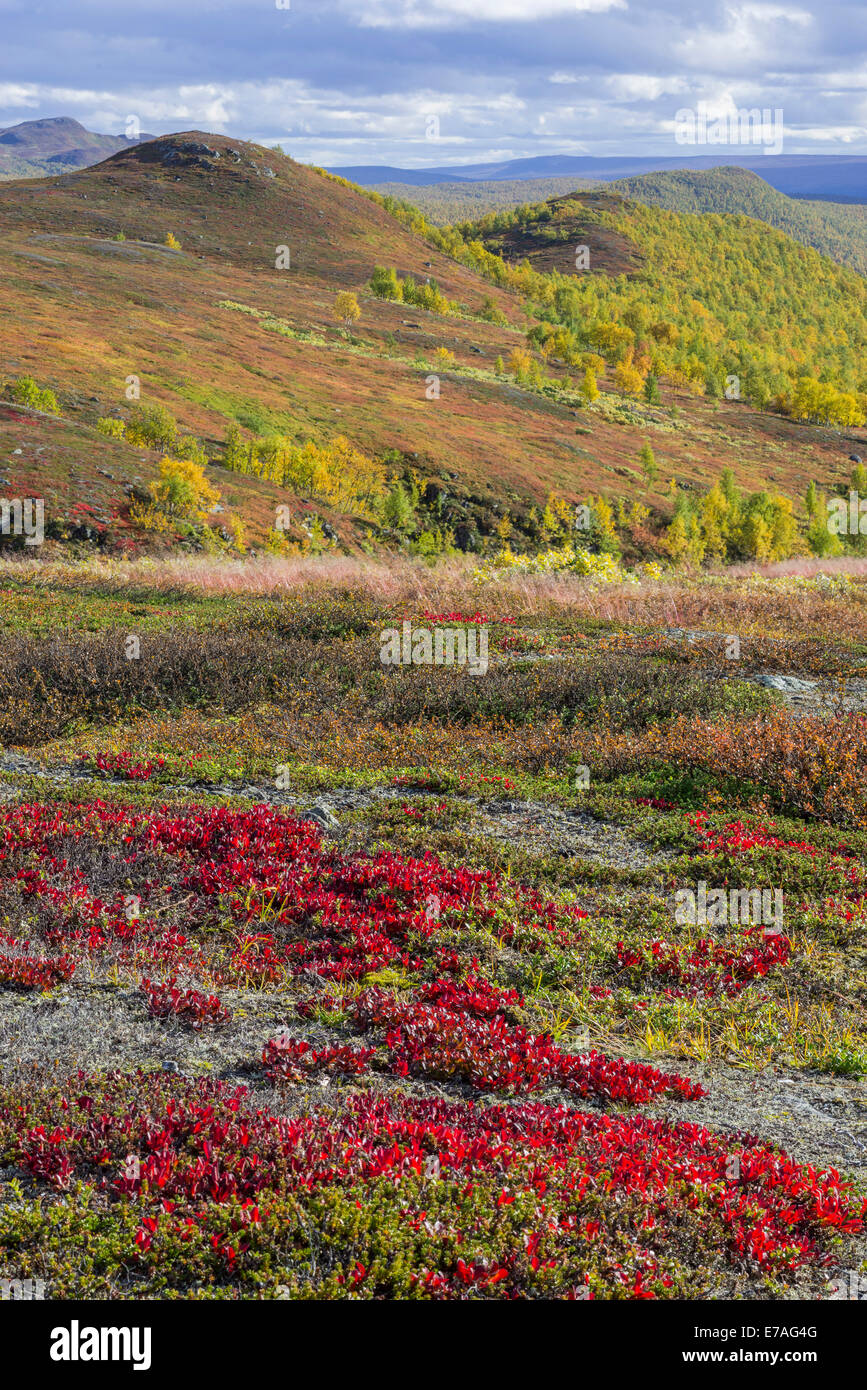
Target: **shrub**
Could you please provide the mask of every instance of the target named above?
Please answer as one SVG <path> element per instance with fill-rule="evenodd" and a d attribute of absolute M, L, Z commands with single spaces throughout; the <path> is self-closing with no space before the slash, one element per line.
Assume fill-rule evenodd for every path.
<path fill-rule="evenodd" d="M 77 723 L 93 720 L 109 722 L 137 709 L 155 709 L 187 705 L 237 710 L 273 697 L 284 689 L 283 671 L 289 654 L 277 644 L 251 643 L 249 629 L 204 633 L 180 632 L 154 633 L 141 640 L 146 659 L 127 660 L 122 631 L 76 637 L 63 632 L 35 640 L 27 634 L 5 632 L 0 639 L 0 743 L 32 743 L 56 736 Z M 300 679 L 313 660 L 309 647 L 301 643 L 289 670 Z"/>
<path fill-rule="evenodd" d="M 749 780 L 768 792 L 777 805 L 838 825 L 867 826 L 867 779 L 865 775 L 865 731 L 867 719 L 857 714 L 832 720 L 813 716 L 793 718 L 787 711 L 772 711 L 747 722 L 739 721 L 730 725 L 701 718 L 675 720 L 662 727 L 648 729 L 640 738 L 614 739 L 598 755 L 610 773 L 645 768 L 652 763 L 691 770 L 700 768 L 718 776 Z"/>
<path fill-rule="evenodd" d="M 582 393 L 586 401 L 590 404 L 597 399 L 600 394 L 595 374 L 593 369 L 589 365 L 585 370 L 582 385 Z"/>
<path fill-rule="evenodd" d="M 523 380 L 529 376 L 533 363 L 532 355 L 525 349 L 521 348 L 514 348 L 510 354 L 509 361 L 509 369 L 518 381 Z"/>
<path fill-rule="evenodd" d="M 652 486 L 657 476 L 657 466 L 654 454 L 652 448 L 648 442 L 645 442 L 640 450 L 639 459 L 647 486 Z"/>
<path fill-rule="evenodd" d="M 188 460 L 165 457 L 161 460 L 159 480 L 151 486 L 151 493 L 155 506 L 170 518 L 190 519 L 202 521 L 215 503 L 219 501 L 220 493 L 213 487 L 205 476 L 201 464 Z"/>
<path fill-rule="evenodd" d="M 245 622 L 255 631 L 277 634 L 287 640 L 319 642 L 329 639 L 369 635 L 382 619 L 381 611 L 365 590 L 344 588 L 335 592 L 301 591 L 291 597 L 255 603 L 246 613 Z M 319 665 L 321 657 L 314 658 Z"/>
<path fill-rule="evenodd" d="M 485 321 L 490 322 L 499 326 L 505 326 L 509 323 L 506 315 L 498 308 L 492 297 L 486 295 L 478 312 L 478 317 Z"/>
<path fill-rule="evenodd" d="M 775 1299 L 797 1290 L 796 1273 L 839 1261 L 840 1236 L 863 1231 L 864 1203 L 852 1181 L 807 1165 L 750 1135 L 718 1132 L 692 1122 L 523 1101 L 479 1107 L 458 1099 L 388 1093 L 356 1095 L 335 1111 L 268 1109 L 245 1089 L 220 1080 L 138 1069 L 75 1075 L 35 1086 L 29 1078 L 0 1090 L 0 1154 L 30 1179 L 6 1217 L 13 1260 L 23 1269 L 42 1268 L 58 1298 L 286 1297 L 303 1300 L 533 1300 L 706 1298 L 736 1277 Z"/>
<path fill-rule="evenodd" d="M 372 292 L 380 298 L 402 302 L 436 313 L 445 314 L 452 312 L 455 306 L 442 294 L 434 279 L 419 285 L 411 275 L 401 280 L 393 267 L 376 266 L 369 284 Z"/>
<path fill-rule="evenodd" d="M 150 406 L 137 405 L 133 407 L 126 431 L 127 441 L 140 447 L 159 448 L 166 450 L 174 449 L 178 439 L 178 425 L 174 417 L 166 407 L 158 403 Z"/>
<path fill-rule="evenodd" d="M 361 310 L 356 295 L 348 291 L 341 291 L 336 298 L 334 308 L 334 316 L 343 323 L 348 332 L 353 324 L 361 318 Z"/>
<path fill-rule="evenodd" d="M 338 435 L 328 443 L 318 444 L 312 441 L 302 444 L 282 435 L 274 435 L 254 441 L 246 447 L 231 427 L 227 435 L 224 465 L 242 473 L 251 473 L 307 497 L 319 497 L 342 510 L 355 508 L 363 515 L 369 516 L 385 485 L 385 469 L 379 461 L 366 455 L 344 436 Z"/>
<path fill-rule="evenodd" d="M 69 955 L 57 958 L 37 957 L 29 953 L 25 946 L 11 938 L 1 938 L 4 943 L 0 956 L 0 985 L 7 989 L 48 991 L 58 984 L 68 981 L 75 971 L 75 963 Z"/>
<path fill-rule="evenodd" d="M 177 440 L 172 452 L 176 459 L 183 460 L 194 463 L 201 468 L 207 467 L 208 457 L 201 443 L 192 436 L 183 436 Z"/>
<path fill-rule="evenodd" d="M 387 300 L 402 301 L 403 295 L 401 283 L 394 268 L 382 266 L 376 266 L 369 282 L 370 288 L 374 295 Z"/>
<path fill-rule="evenodd" d="M 637 396 L 642 393 L 644 385 L 644 378 L 641 373 L 633 364 L 631 360 L 624 359 L 615 367 L 615 382 L 618 389 L 626 395 Z"/>
<path fill-rule="evenodd" d="M 231 1011 L 223 1005 L 216 995 L 207 995 L 193 988 L 182 990 L 178 986 L 175 978 L 155 984 L 146 978 L 142 978 L 140 989 L 146 996 L 149 1014 L 156 1018 L 175 1017 L 197 1032 L 206 1027 L 215 1028 L 226 1025 L 231 1019 Z"/>
<path fill-rule="evenodd" d="M 406 277 L 402 283 L 402 294 L 405 302 L 427 311 L 443 315 L 452 312 L 455 306 L 441 293 L 435 281 L 431 280 L 429 283 L 417 284 L 412 277 Z"/>
<path fill-rule="evenodd" d="M 644 396 L 648 403 L 656 405 L 661 404 L 661 398 L 658 386 L 658 380 L 655 375 L 649 374 L 644 383 Z"/>
<path fill-rule="evenodd" d="M 11 385 L 11 397 L 16 403 L 48 414 L 59 415 L 60 411 L 54 392 L 48 388 L 40 388 L 31 376 L 23 376 L 16 379 Z"/>
<path fill-rule="evenodd" d="M 106 437 L 117 439 L 124 439 L 126 428 L 125 422 L 120 419 L 109 417 L 100 417 L 97 421 L 97 430 Z"/>
<path fill-rule="evenodd" d="M 401 533 L 411 530 L 416 521 L 414 501 L 401 480 L 396 480 L 382 502 L 381 509 L 382 520 L 385 525 Z"/>
<path fill-rule="evenodd" d="M 147 532 L 166 535 L 170 534 L 173 530 L 172 522 L 168 516 L 158 507 L 151 502 L 147 502 L 135 497 L 129 506 L 129 519 L 133 525 Z"/>
<path fill-rule="evenodd" d="M 245 553 L 247 546 L 245 529 L 241 520 L 236 514 L 230 512 L 225 521 L 225 527 L 229 535 L 231 545 L 240 554 Z"/>

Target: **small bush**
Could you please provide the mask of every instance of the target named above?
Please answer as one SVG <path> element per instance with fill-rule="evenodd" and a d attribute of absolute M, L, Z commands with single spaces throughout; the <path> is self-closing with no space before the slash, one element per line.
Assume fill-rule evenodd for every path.
<path fill-rule="evenodd" d="M 195 1031 L 200 1031 L 205 1027 L 215 1028 L 223 1026 L 231 1020 L 231 1011 L 223 1005 L 216 995 L 207 995 L 193 988 L 183 990 L 179 988 L 175 979 L 155 983 L 144 977 L 139 987 L 146 996 L 149 1014 L 156 1018 L 176 1017 L 179 1021 L 189 1026 Z"/>
<path fill-rule="evenodd" d="M 201 464 L 191 460 L 165 457 L 161 460 L 159 480 L 152 485 L 151 492 L 154 504 L 169 518 L 203 520 L 213 505 L 219 501 L 220 493 L 213 487 L 205 476 Z"/>
<path fill-rule="evenodd" d="M 158 448 L 172 450 L 176 447 L 178 439 L 178 424 L 169 410 L 164 406 L 158 403 L 151 406 L 136 405 L 131 412 L 131 418 L 127 426 L 126 435 L 128 442 L 141 447 Z"/>
<path fill-rule="evenodd" d="M 54 392 L 48 388 L 40 388 L 31 376 L 23 376 L 16 379 L 11 385 L 10 391 L 12 400 L 18 404 L 46 413 L 54 415 L 60 415 L 59 406 Z"/>
<path fill-rule="evenodd" d="M 117 439 L 123 439 L 126 431 L 126 426 L 124 421 L 119 419 L 108 417 L 100 417 L 97 421 L 97 430 L 107 437 Z"/>

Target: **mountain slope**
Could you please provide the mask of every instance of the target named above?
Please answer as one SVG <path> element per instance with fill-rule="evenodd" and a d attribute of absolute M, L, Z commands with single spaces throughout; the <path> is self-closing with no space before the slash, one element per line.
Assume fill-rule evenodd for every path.
<path fill-rule="evenodd" d="M 486 292 L 478 278 L 440 254 L 425 248 L 421 241 L 363 193 L 276 151 L 194 131 L 161 138 L 120 152 L 95 167 L 37 184 L 0 186 L 0 220 L 6 229 L 113 237 L 162 242 L 169 231 L 182 241 L 185 251 L 261 272 L 273 272 L 280 247 L 288 247 L 289 276 L 327 280 L 329 284 L 353 286 L 366 282 L 379 259 L 397 267 L 401 274 L 435 277 L 450 298 L 477 300 Z"/>
<path fill-rule="evenodd" d="M 153 138 L 146 134 L 136 138 L 95 134 L 67 116 L 23 122 L 0 130 L 0 179 L 44 176 L 95 164 L 120 150 Z"/>
<path fill-rule="evenodd" d="M 625 197 L 678 212 L 742 215 L 763 221 L 803 244 L 811 246 L 840 263 L 851 267 L 863 275 L 867 273 L 867 206 L 849 205 L 789 198 L 750 170 L 737 167 L 725 167 L 708 171 L 679 170 L 649 174 L 617 181 L 611 186 Z"/>
<path fill-rule="evenodd" d="M 587 247 L 591 272 L 607 276 L 633 274 L 641 267 L 644 257 L 636 241 L 621 228 L 623 200 L 607 191 L 581 191 L 548 199 L 544 204 L 518 212 L 515 218 L 486 218 L 476 225 L 485 230 L 485 245 L 509 263 L 527 262 L 535 272 L 573 276 L 579 272 L 576 263 L 576 247 Z"/>
<path fill-rule="evenodd" d="M 625 399 L 615 387 L 615 354 L 599 374 L 603 395 L 585 410 L 571 368 L 553 354 L 540 381 L 527 381 L 509 365 L 516 348 L 525 353 L 531 306 L 508 287 L 496 287 L 356 189 L 260 147 L 193 132 L 127 150 L 91 169 L 42 181 L 0 185 L 0 381 L 28 375 L 56 391 L 65 421 L 79 431 L 79 468 L 67 466 L 76 441 L 48 421 L 18 411 L 0 421 L 0 464 L 12 496 L 44 496 L 62 511 L 78 504 L 124 508 L 124 486 L 153 477 L 160 452 L 106 440 L 94 430 L 98 417 L 129 417 L 128 381 L 137 379 L 143 406 L 167 406 L 219 465 L 229 425 L 239 424 L 246 440 L 278 433 L 297 443 L 326 444 L 340 434 L 395 472 L 412 467 L 460 543 L 472 547 L 509 511 L 517 524 L 552 491 L 576 502 L 596 493 L 641 498 L 662 513 L 670 507 L 669 478 L 686 488 L 704 488 L 728 465 L 745 488 L 772 485 L 799 496 L 811 477 L 826 487 L 846 476 L 851 447 L 836 433 L 761 414 L 742 403 L 702 399 L 675 380 L 663 381 L 660 405 Z M 589 279 L 599 296 L 646 295 L 655 251 L 640 218 L 693 225 L 700 241 L 703 221 L 641 208 L 608 194 L 578 208 L 551 207 L 536 248 L 517 230 L 506 253 L 552 271 L 561 254 L 570 289 L 583 286 L 575 271 L 572 238 L 580 228 L 600 262 Z M 275 484 L 238 472 L 219 474 L 224 505 L 243 516 L 253 541 L 261 541 L 287 493 Z M 431 274 L 461 311 L 444 315 L 372 295 L 368 281 L 378 263 L 421 278 Z M 757 263 L 785 254 L 814 258 L 820 285 L 830 263 L 752 222 Z M 346 288 L 357 293 L 362 316 L 349 335 L 335 316 L 336 293 Z M 659 481 L 648 490 L 637 457 L 649 438 L 660 463 Z M 369 533 L 357 516 L 347 515 L 341 535 L 358 540 Z M 275 248 L 290 247 L 290 269 L 275 268 Z M 170 231 L 181 241 L 179 249 L 163 244 Z M 289 502 L 310 509 L 310 493 Z M 477 316 L 486 303 L 497 321 Z M 751 311 L 766 312 L 760 295 Z"/>
<path fill-rule="evenodd" d="M 657 376 L 691 382 L 698 390 L 722 397 L 728 376 L 736 376 L 739 393 L 762 405 L 790 396 L 803 376 L 852 395 L 851 413 L 863 415 L 867 397 L 867 280 L 753 218 L 677 213 L 593 191 L 551 201 L 534 208 L 492 214 L 460 230 L 513 263 L 526 261 L 558 276 L 533 292 L 546 303 L 542 315 L 568 328 L 572 352 L 593 345 L 612 363 L 631 353 Z M 609 264 L 608 246 L 630 246 L 629 259 Z M 576 266 L 576 241 L 590 246 L 589 267 Z"/>

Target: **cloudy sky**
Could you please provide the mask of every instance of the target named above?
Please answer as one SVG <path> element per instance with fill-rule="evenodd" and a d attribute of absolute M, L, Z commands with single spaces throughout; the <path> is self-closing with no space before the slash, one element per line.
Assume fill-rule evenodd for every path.
<path fill-rule="evenodd" d="M 0 127 L 41 116 L 72 115 L 94 131 L 122 133 L 130 116 L 154 134 L 194 128 L 280 144 L 296 158 L 330 166 L 381 163 L 418 167 L 547 154 L 676 155 L 675 114 L 703 102 L 711 115 L 758 107 L 783 110 L 786 153 L 867 153 L 867 9 L 862 1 L 656 0 L 0 0 Z"/>

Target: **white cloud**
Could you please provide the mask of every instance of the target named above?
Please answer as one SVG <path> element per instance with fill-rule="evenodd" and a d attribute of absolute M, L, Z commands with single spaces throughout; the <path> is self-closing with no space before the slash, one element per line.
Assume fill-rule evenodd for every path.
<path fill-rule="evenodd" d="M 343 10 L 364 27 L 391 28 L 449 28 L 481 23 L 537 22 L 544 19 L 587 13 L 602 13 L 614 9 L 627 9 L 627 0 L 363 0 L 360 7 L 357 0 L 343 0 Z"/>
<path fill-rule="evenodd" d="M 816 0 L 721 0 L 712 5 L 656 0 L 642 6 L 623 0 L 291 0 L 291 9 L 279 10 L 273 0 L 151 0 L 128 9 L 111 0 L 69 0 L 60 22 L 45 23 L 35 46 L 25 0 L 0 0 L 0 127 L 38 116 L 71 115 L 92 129 L 120 132 L 131 114 L 153 132 L 199 128 L 275 142 L 319 163 L 381 162 L 417 166 L 584 151 L 601 154 L 665 152 L 676 109 L 705 102 L 711 117 L 753 107 L 785 110 L 788 147 L 856 150 L 867 146 L 867 44 L 857 22 L 857 0 L 836 0 L 838 24 L 823 17 Z M 426 139 L 431 116 L 440 118 L 440 140 Z"/>
<path fill-rule="evenodd" d="M 747 3 L 742 5 L 730 7 L 727 12 L 734 23 L 747 22 L 770 23 L 781 20 L 788 24 L 793 24 L 805 27 L 813 24 L 813 15 L 806 11 L 783 5 L 756 3 Z"/>
<path fill-rule="evenodd" d="M 717 73 L 728 70 L 744 74 L 753 66 L 767 67 L 769 53 L 774 52 L 776 62 L 784 62 L 789 52 L 810 54 L 811 37 L 805 33 L 813 24 L 813 16 L 805 10 L 783 5 L 753 3 L 725 6 L 725 23 L 721 26 L 698 26 L 675 46 L 675 52 L 683 63 Z"/>
<path fill-rule="evenodd" d="M 24 109 L 36 109 L 39 105 L 39 87 L 35 84 L 20 84 L 19 83 L 0 83 L 0 112 L 7 109 L 14 111 Z"/>
<path fill-rule="evenodd" d="M 834 70 L 819 74 L 812 80 L 812 85 L 819 86 L 824 90 L 836 89 L 841 90 L 856 90 L 867 96 L 867 64 L 859 68 L 848 70 L 842 69 Z"/>
<path fill-rule="evenodd" d="M 653 101 L 666 94 L 679 94 L 688 90 L 688 83 L 681 77 L 669 76 L 665 77 L 641 74 L 613 74 L 605 79 L 605 85 L 617 101 Z"/>
<path fill-rule="evenodd" d="M 841 126 L 834 126 L 799 127 L 797 134 L 799 140 L 813 141 L 826 145 L 839 143 L 848 144 L 855 142 L 863 143 L 867 134 L 867 126 L 863 125 Z"/>

